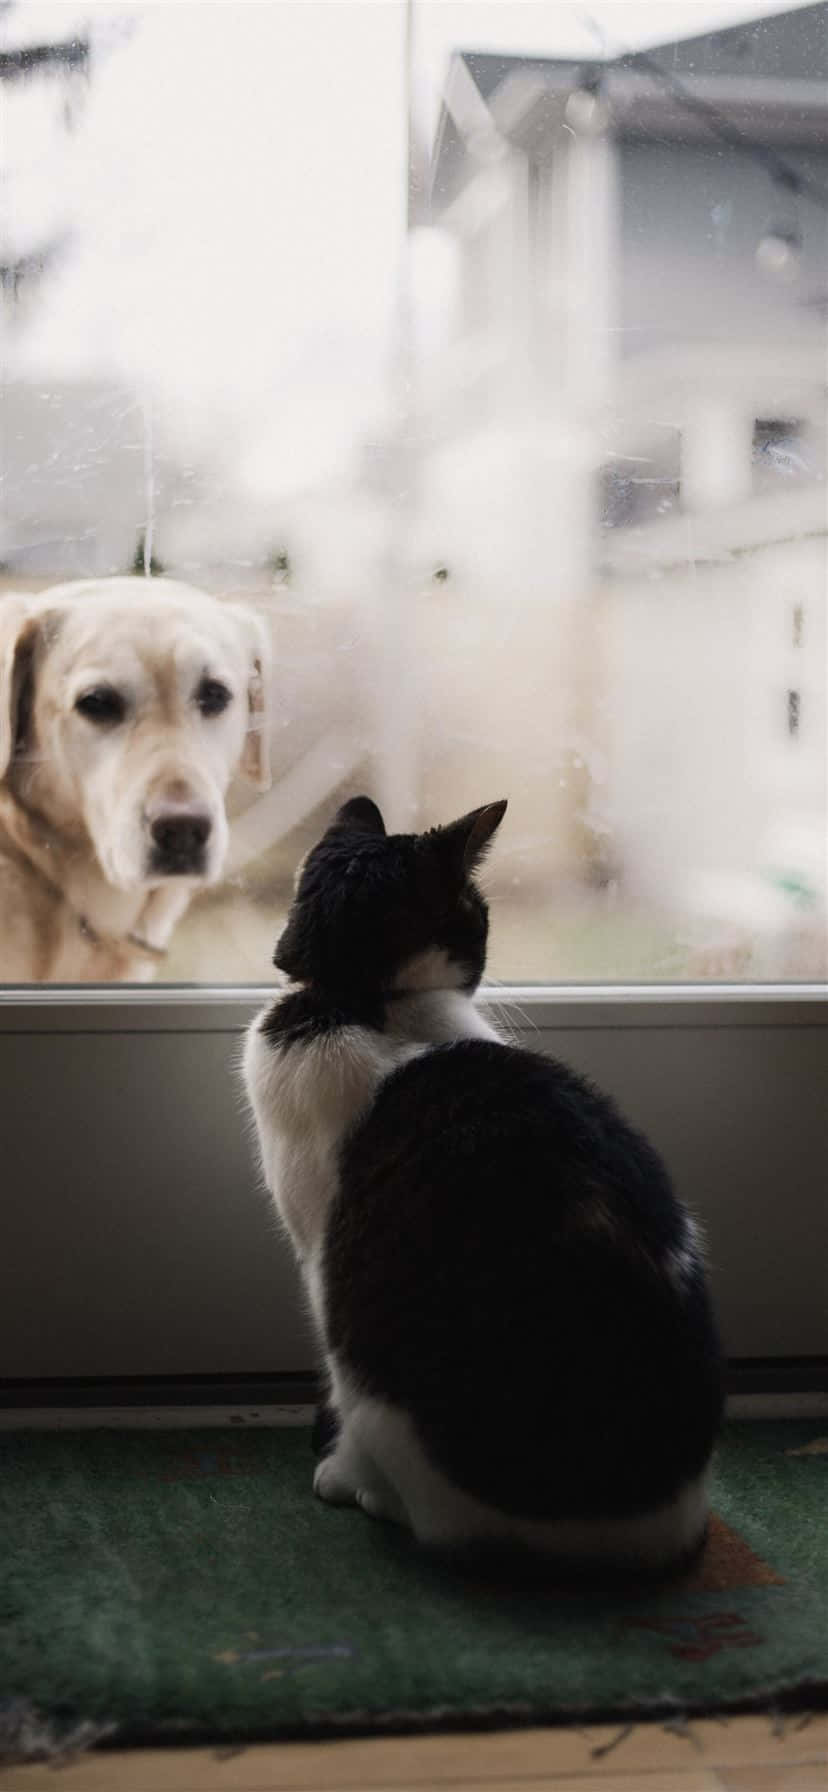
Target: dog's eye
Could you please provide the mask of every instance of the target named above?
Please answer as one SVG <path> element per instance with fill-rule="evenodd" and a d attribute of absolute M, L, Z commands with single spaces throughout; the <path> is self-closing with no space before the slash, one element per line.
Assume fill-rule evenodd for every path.
<path fill-rule="evenodd" d="M 216 716 L 226 709 L 232 699 L 232 693 L 225 684 L 218 680 L 206 677 L 201 680 L 195 695 L 196 702 L 202 714 L 207 717 Z"/>
<path fill-rule="evenodd" d="M 119 691 L 109 686 L 98 686 L 80 694 L 75 701 L 75 710 L 89 720 L 99 725 L 120 723 L 123 719 L 126 711 L 125 700 Z"/>

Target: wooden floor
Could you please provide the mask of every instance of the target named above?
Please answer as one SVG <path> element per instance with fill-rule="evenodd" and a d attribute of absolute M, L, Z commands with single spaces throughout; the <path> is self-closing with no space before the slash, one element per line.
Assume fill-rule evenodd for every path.
<path fill-rule="evenodd" d="M 656 1723 L 621 1728 L 541 1729 L 493 1733 L 256 1746 L 234 1751 L 195 1749 L 98 1752 L 57 1768 L 44 1764 L 0 1770 L 0 1792 L 433 1792 L 599 1792 L 828 1792 L 828 1714 L 771 1719 L 763 1716 L 700 1721 L 668 1728 Z"/>

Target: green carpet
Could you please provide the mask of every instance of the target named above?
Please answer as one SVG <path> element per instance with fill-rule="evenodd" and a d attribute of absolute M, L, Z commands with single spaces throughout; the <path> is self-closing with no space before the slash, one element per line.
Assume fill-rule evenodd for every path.
<path fill-rule="evenodd" d="M 225 1741 L 363 1730 L 637 1716 L 820 1702 L 828 1686 L 828 1442 L 825 1422 L 731 1425 L 719 1455 L 714 1501 L 716 1517 L 706 1555 L 690 1577 L 665 1588 L 629 1592 L 493 1586 L 427 1562 L 403 1533 L 350 1510 L 323 1507 L 311 1495 L 312 1456 L 306 1431 L 105 1432 L 0 1434 L 0 1743 L 8 1756 L 47 1751 L 67 1736 L 125 1742 L 184 1739 Z"/>

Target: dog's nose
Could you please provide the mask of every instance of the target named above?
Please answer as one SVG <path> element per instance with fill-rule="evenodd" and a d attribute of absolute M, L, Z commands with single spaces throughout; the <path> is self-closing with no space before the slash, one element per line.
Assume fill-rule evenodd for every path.
<path fill-rule="evenodd" d="M 165 860 L 187 862 L 193 862 L 199 858 L 211 832 L 212 823 L 209 815 L 202 811 L 178 809 L 158 814 L 151 822 L 150 831 L 154 843 Z"/>

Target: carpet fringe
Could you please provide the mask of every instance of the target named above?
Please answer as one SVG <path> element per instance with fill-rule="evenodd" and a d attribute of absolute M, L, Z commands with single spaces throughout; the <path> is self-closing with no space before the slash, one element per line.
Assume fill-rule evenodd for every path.
<path fill-rule="evenodd" d="M 0 1702 L 0 1767 L 18 1765 L 39 1760 L 47 1760 L 55 1767 L 64 1766 L 113 1735 L 119 1727 L 116 1723 L 85 1719 L 63 1721 L 50 1718 L 26 1699 L 14 1698 Z"/>
<path fill-rule="evenodd" d="M 0 1699 L 0 1768 L 46 1760 L 55 1768 L 62 1768 L 104 1743 L 127 1749 L 170 1746 L 211 1747 L 229 1757 L 259 1744 L 298 1741 L 332 1741 L 350 1738 L 472 1732 L 551 1726 L 584 1730 L 584 1725 L 618 1725 L 613 1736 L 589 1750 L 597 1760 L 611 1753 L 641 1726 L 653 1725 L 684 1739 L 697 1750 L 701 1746 L 692 1726 L 701 1719 L 727 1725 L 731 1718 L 749 1714 L 766 1717 L 770 1733 L 776 1737 L 805 1728 L 817 1712 L 828 1708 L 828 1683 L 820 1680 L 788 1691 L 738 1698 L 717 1709 L 694 1704 L 678 1708 L 669 1695 L 640 1706 L 628 1717 L 622 1711 L 561 1707 L 549 1712 L 519 1701 L 484 1707 L 432 1707 L 427 1710 L 400 1708 L 382 1712 L 359 1710 L 340 1712 L 326 1720 L 251 1728 L 245 1733 L 222 1733 L 213 1726 L 188 1719 L 170 1718 L 137 1726 L 112 1720 L 50 1718 L 25 1698 Z M 811 1708 L 802 1709 L 803 1696 Z"/>

